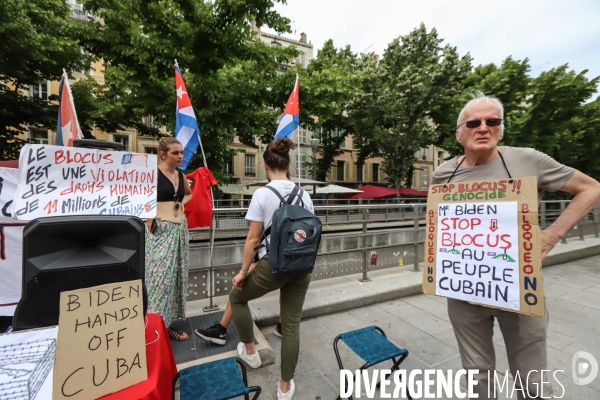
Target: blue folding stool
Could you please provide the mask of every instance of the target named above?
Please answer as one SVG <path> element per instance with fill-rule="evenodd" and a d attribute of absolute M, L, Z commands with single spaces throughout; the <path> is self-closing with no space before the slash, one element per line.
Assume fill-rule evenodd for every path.
<path fill-rule="evenodd" d="M 234 398 L 243 395 L 246 400 L 249 400 L 249 392 L 256 392 L 252 400 L 257 399 L 262 390 L 259 386 L 248 387 L 246 368 L 242 362 L 235 357 L 228 358 L 194 366 L 182 370 L 177 374 L 173 380 L 173 400 L 175 399 L 175 386 L 177 379 L 180 379 L 180 400 L 224 400 Z M 241 367 L 241 375 L 238 367 L 238 363 Z"/>
<path fill-rule="evenodd" d="M 366 362 L 360 369 L 361 371 L 384 361 L 392 359 L 393 363 L 391 370 L 392 374 L 399 366 L 409 354 L 408 350 L 399 348 L 388 340 L 383 330 L 376 326 L 370 326 L 338 335 L 335 339 L 333 344 L 334 350 L 340 370 L 344 369 L 340 356 L 338 348 L 338 343 L 340 339 L 355 353 Z M 345 381 L 345 388 L 348 389 L 348 381 L 346 376 Z M 409 399 L 413 398 L 407 394 Z M 339 395 L 337 399 L 342 398 Z M 351 395 L 349 399 L 353 399 Z M 377 385 L 379 388 L 380 382 Z"/>

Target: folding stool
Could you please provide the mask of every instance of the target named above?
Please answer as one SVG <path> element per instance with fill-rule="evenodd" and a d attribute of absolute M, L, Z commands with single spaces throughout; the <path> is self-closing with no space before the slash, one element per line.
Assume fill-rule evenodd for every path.
<path fill-rule="evenodd" d="M 175 400 L 175 386 L 177 379 L 180 379 L 180 400 L 224 400 L 233 398 L 243 395 L 246 400 L 249 400 L 249 392 L 256 392 L 252 400 L 256 400 L 260 394 L 262 390 L 259 386 L 248 387 L 246 367 L 236 356 L 210 362 L 190 367 L 182 370 L 177 374 L 173 380 L 173 400 Z M 241 367 L 241 374 L 238 368 L 238 363 Z"/>
<path fill-rule="evenodd" d="M 393 363 L 391 371 L 393 373 L 409 354 L 408 350 L 399 348 L 388 340 L 383 330 L 376 326 L 370 326 L 338 335 L 335 339 L 333 344 L 334 350 L 340 370 L 344 369 L 340 356 L 338 348 L 338 343 L 340 339 L 355 353 L 367 363 L 360 367 L 361 371 L 384 361 L 392 359 Z M 348 389 L 348 379 L 345 377 L 345 388 Z M 407 392 L 408 398 L 412 400 L 412 397 Z M 342 398 L 339 395 L 337 399 Z M 377 385 L 379 388 L 380 381 Z M 348 397 L 352 400 L 352 396 Z"/>

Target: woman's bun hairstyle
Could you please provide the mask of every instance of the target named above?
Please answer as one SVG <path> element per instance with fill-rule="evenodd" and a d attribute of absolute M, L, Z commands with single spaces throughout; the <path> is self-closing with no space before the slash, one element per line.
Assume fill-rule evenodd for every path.
<path fill-rule="evenodd" d="M 290 160 L 289 151 L 295 148 L 295 145 L 293 141 L 287 138 L 280 138 L 268 145 L 263 155 L 264 163 L 274 170 L 284 171 L 288 169 L 290 164 Z"/>
<path fill-rule="evenodd" d="M 170 137 L 169 135 L 168 137 L 164 137 L 159 140 L 158 147 L 159 152 L 167 153 L 171 145 L 176 144 L 182 144 L 174 137 Z"/>

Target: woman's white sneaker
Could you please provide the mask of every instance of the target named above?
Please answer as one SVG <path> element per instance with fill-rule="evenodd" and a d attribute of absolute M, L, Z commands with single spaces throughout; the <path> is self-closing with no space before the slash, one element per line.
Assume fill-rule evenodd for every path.
<path fill-rule="evenodd" d="M 284 393 L 283 393 L 280 388 L 280 384 L 278 381 L 277 392 L 277 396 L 278 400 L 292 400 L 295 390 L 295 385 L 293 380 L 294 379 L 290 380 L 290 388 L 288 392 Z"/>
<path fill-rule="evenodd" d="M 240 342 L 237 347 L 238 356 L 242 360 L 250 367 L 255 369 L 260 367 L 261 361 L 258 351 L 251 355 L 247 354 L 246 348 L 244 343 Z"/>

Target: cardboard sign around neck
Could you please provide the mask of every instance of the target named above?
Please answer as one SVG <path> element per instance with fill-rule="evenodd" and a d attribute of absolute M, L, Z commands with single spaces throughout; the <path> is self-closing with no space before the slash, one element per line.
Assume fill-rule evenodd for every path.
<path fill-rule="evenodd" d="M 504 179 L 431 185 L 428 195 L 423 292 L 471 302 L 477 304 L 535 316 L 543 316 L 545 312 L 545 298 L 543 290 L 543 277 L 541 271 L 541 232 L 538 225 L 538 204 L 537 181 L 535 177 Z"/>

